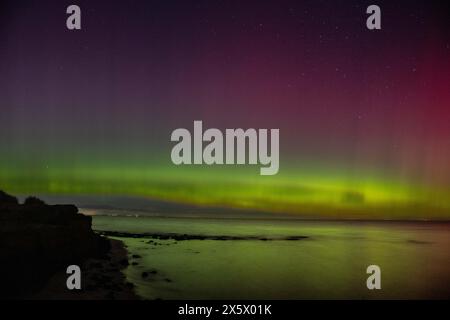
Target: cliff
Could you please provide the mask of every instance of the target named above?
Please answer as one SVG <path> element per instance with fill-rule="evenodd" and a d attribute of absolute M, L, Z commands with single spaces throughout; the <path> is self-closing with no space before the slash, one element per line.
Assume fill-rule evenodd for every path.
<path fill-rule="evenodd" d="M 48 205 L 36 198 L 28 198 L 23 204 L 19 204 L 16 198 L 0 191 L 0 268 L 2 279 L 0 298 L 18 298 L 25 297 L 34 293 L 41 289 L 52 275 L 66 269 L 70 264 L 82 265 L 88 258 L 102 258 L 109 250 L 110 244 L 108 240 L 94 233 L 91 227 L 91 217 L 80 214 L 77 207 L 73 205 Z"/>

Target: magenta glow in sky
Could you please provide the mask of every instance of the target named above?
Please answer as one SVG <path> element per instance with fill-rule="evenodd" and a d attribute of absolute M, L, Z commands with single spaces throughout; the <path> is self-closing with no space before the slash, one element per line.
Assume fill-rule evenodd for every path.
<path fill-rule="evenodd" d="M 363 172 L 370 172 L 402 183 L 425 186 L 447 192 L 450 185 L 450 46 L 448 10 L 445 5 L 424 1 L 376 1 L 382 10 L 382 30 L 367 31 L 365 10 L 370 2 L 348 1 L 341 3 L 330 1 L 132 1 L 76 1 L 82 10 L 83 29 L 69 32 L 65 26 L 67 1 L 43 4 L 31 1 L 6 1 L 1 6 L 0 21 L 0 139 L 3 168 L 14 181 L 14 172 L 30 171 L 30 177 L 46 176 L 46 167 L 76 168 L 87 163 L 118 167 L 124 171 L 138 164 L 151 167 L 170 162 L 170 134 L 175 128 L 190 127 L 194 120 L 203 120 L 206 126 L 217 128 L 280 128 L 280 173 L 315 168 L 317 173 L 335 171 L 355 179 Z"/>

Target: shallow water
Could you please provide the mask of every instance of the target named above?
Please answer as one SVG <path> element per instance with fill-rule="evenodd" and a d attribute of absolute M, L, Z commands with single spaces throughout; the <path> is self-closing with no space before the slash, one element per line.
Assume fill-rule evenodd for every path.
<path fill-rule="evenodd" d="M 389 299 L 450 298 L 450 223 L 348 222 L 316 222 L 293 220 L 210 219 L 202 218 L 119 217 L 103 216 L 93 216 L 93 229 L 125 232 L 138 234 L 147 233 L 168 233 L 222 236 L 253 236 L 275 239 L 291 236 L 305 236 L 309 238 L 295 241 L 279 240 L 189 240 L 181 241 L 140 238 L 120 238 L 128 247 L 131 261 L 139 264 L 129 266 L 125 271 L 127 278 L 137 286 L 137 294 L 148 299 L 303 299 Z M 373 264 L 381 266 L 381 290 L 368 290 L 366 286 L 366 268 Z M 142 277 L 143 272 L 148 272 L 147 277 Z M 131 258 L 137 254 L 142 258 Z"/>

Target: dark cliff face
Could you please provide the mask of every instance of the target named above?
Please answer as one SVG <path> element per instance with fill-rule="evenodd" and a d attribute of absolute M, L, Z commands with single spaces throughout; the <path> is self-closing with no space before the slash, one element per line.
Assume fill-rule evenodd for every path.
<path fill-rule="evenodd" d="M 34 197 L 23 204 L 19 204 L 15 198 L 0 191 L 0 268 L 2 279 L 2 285 L 0 289 L 0 298 L 7 298 L 25 297 L 42 287 L 49 278 L 57 271 L 64 270 L 71 264 L 81 265 L 83 261 L 89 258 L 99 258 L 105 255 L 109 249 L 109 241 L 93 232 L 91 228 L 91 217 L 80 214 L 76 206 L 70 205 L 47 205 Z"/>

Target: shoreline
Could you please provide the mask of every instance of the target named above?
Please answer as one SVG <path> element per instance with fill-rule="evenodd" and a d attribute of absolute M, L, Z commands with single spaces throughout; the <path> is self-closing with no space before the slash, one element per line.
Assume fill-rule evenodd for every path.
<path fill-rule="evenodd" d="M 91 258 L 87 260 L 80 266 L 81 270 L 81 289 L 71 291 L 66 288 L 66 280 L 68 276 L 63 269 L 53 275 L 46 284 L 39 292 L 28 297 L 31 300 L 140 300 L 141 298 L 135 293 L 134 284 L 128 282 L 125 275 L 122 271 L 129 265 L 128 252 L 125 245 L 122 241 L 108 238 L 111 248 L 104 259 L 100 258 Z"/>
<path fill-rule="evenodd" d="M 226 241 L 249 240 L 272 241 L 296 241 L 300 240 L 309 239 L 310 237 L 301 235 L 297 235 L 281 237 L 273 237 L 251 236 L 238 236 L 216 235 L 185 234 L 173 233 L 137 233 L 116 231 L 100 230 L 94 230 L 98 234 L 106 237 L 133 238 L 146 238 L 158 240 L 173 240 L 177 241 L 198 240 L 207 240 Z"/>

